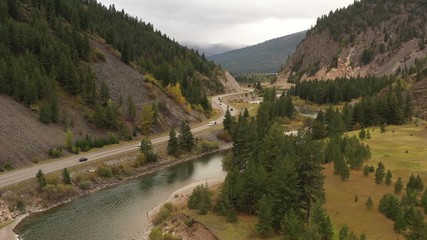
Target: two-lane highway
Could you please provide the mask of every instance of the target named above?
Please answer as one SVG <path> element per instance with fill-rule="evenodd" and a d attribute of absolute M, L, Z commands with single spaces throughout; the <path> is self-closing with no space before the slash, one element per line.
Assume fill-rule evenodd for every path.
<path fill-rule="evenodd" d="M 14 184 L 34 177 L 40 168 L 45 173 L 56 171 L 71 167 L 82 163 L 79 163 L 78 159 L 83 156 L 88 158 L 88 161 L 93 161 L 103 159 L 121 154 L 131 153 L 138 151 L 138 143 L 134 141 L 135 142 L 123 144 L 116 146 L 104 147 L 103 149 L 93 150 L 89 152 L 69 156 L 49 162 L 11 171 L 0 175 L 0 188 Z M 227 105 L 219 100 L 230 96 L 245 93 L 243 92 L 239 92 L 237 93 L 232 93 L 215 96 L 212 100 L 212 104 L 216 105 L 217 109 L 219 107 L 222 111 L 221 117 L 215 120 L 218 125 L 223 122 L 224 113 L 227 108 Z M 168 141 L 169 137 L 167 136 L 151 138 L 153 145 Z M 212 127 L 207 124 L 205 125 L 199 126 L 192 129 L 192 133 L 197 133 Z M 234 110 L 235 114 L 238 112 Z"/>

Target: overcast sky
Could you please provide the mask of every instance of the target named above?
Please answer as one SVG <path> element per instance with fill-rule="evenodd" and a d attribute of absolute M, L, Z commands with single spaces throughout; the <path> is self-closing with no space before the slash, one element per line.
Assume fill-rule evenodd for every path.
<path fill-rule="evenodd" d="M 213 43 L 240 43 L 249 45 L 254 44 L 277 37 L 308 29 L 316 23 L 317 17 L 327 13 L 331 10 L 344 7 L 354 2 L 353 0 L 255 0 L 134 0 L 98 0 L 107 7 L 113 3 L 118 11 L 123 9 L 132 16 L 136 16 L 146 22 L 152 23 L 155 28 L 166 34 L 171 38 L 180 42 Z"/>

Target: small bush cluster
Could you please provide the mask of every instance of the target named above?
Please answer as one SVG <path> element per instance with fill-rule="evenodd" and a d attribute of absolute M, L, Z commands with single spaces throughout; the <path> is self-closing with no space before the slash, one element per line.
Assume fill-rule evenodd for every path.
<path fill-rule="evenodd" d="M 214 150 L 219 149 L 219 144 L 220 143 L 211 141 L 203 140 L 197 144 L 196 149 L 197 152 L 202 153 Z"/>
<path fill-rule="evenodd" d="M 211 208 L 212 206 L 212 194 L 207 185 L 198 185 L 192 192 L 191 196 L 189 198 L 188 203 L 188 207 L 191 209 L 197 209 L 199 214 L 205 215 Z"/>
<path fill-rule="evenodd" d="M 173 210 L 173 206 L 172 203 L 165 203 L 161 208 L 154 218 L 153 217 L 153 221 L 152 219 L 153 224 L 157 225 L 161 223 L 170 217 Z"/>
<path fill-rule="evenodd" d="M 49 149 L 48 155 L 51 157 L 56 158 L 58 158 L 62 156 L 63 154 L 62 148 L 55 148 L 53 149 Z"/>
<path fill-rule="evenodd" d="M 117 144 L 119 143 L 119 139 L 116 135 L 111 134 L 107 137 L 103 138 L 96 138 L 92 139 L 90 136 L 86 135 L 86 137 L 82 139 L 76 141 L 75 146 L 75 148 L 80 149 L 80 150 L 85 152 L 93 148 L 101 148 L 108 145 Z"/>
<path fill-rule="evenodd" d="M 111 167 L 104 165 L 100 166 L 99 166 L 96 171 L 96 174 L 101 177 L 108 178 L 112 178 L 113 176 L 113 172 Z"/>

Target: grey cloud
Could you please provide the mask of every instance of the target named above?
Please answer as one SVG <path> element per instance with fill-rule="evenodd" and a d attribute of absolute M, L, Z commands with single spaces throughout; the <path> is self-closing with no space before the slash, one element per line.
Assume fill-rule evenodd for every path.
<path fill-rule="evenodd" d="M 295 19 L 315 19 L 323 14 L 327 14 L 330 10 L 334 10 L 338 7 L 342 7 L 350 3 L 354 0 L 256 0 L 218 0 L 214 1 L 208 0 L 100 0 L 103 4 L 108 5 L 116 2 L 116 9 L 123 8 L 132 15 L 136 16 L 145 21 L 153 23 L 155 27 L 168 34 L 179 39 L 185 37 L 197 36 L 208 32 L 213 36 L 212 32 L 219 31 L 223 32 L 224 28 L 228 28 L 262 22 L 267 19 L 276 19 L 280 20 Z"/>

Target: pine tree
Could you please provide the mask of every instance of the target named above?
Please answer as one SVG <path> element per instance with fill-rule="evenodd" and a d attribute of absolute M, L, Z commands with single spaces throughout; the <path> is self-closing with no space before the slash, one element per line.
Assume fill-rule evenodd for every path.
<path fill-rule="evenodd" d="M 394 192 L 397 194 L 401 193 L 402 189 L 403 189 L 403 185 L 401 177 L 399 177 L 396 182 L 394 188 Z"/>
<path fill-rule="evenodd" d="M 179 147 L 178 139 L 175 130 L 174 126 L 170 131 L 169 136 L 169 138 L 167 147 L 167 151 L 169 155 L 177 156 L 178 155 Z"/>
<path fill-rule="evenodd" d="M 27 76 L 25 83 L 26 82 L 25 86 L 24 95 L 24 102 L 28 105 L 30 105 L 36 102 L 38 98 L 37 87 L 36 83 L 34 79 L 29 80 Z"/>
<path fill-rule="evenodd" d="M 227 109 L 224 116 L 223 124 L 224 130 L 229 132 L 230 133 L 231 133 L 233 122 L 233 118 L 230 111 L 229 112 L 229 108 L 227 108 Z"/>
<path fill-rule="evenodd" d="M 366 136 L 366 134 L 365 129 L 361 128 L 363 129 L 359 132 L 359 138 L 362 140 L 364 140 Z"/>
<path fill-rule="evenodd" d="M 323 188 L 324 180 L 324 176 L 322 172 L 322 166 L 320 165 L 322 161 L 322 151 L 323 147 L 321 143 L 314 141 L 309 135 L 305 135 L 299 140 L 296 149 L 298 160 L 296 166 L 297 171 L 299 174 L 299 178 L 301 189 L 302 196 L 300 201 L 306 214 L 306 221 L 308 222 L 310 218 L 311 207 L 320 199 L 324 198 Z"/>
<path fill-rule="evenodd" d="M 349 236 L 349 229 L 347 225 L 345 223 L 344 226 L 340 229 L 339 234 L 339 240 L 347 240 Z"/>
<path fill-rule="evenodd" d="M 127 120 L 132 123 L 135 121 L 136 115 L 136 109 L 132 96 L 129 95 L 128 97 L 127 104 Z"/>
<path fill-rule="evenodd" d="M 369 196 L 365 204 L 365 205 L 367 209 L 371 209 L 373 206 L 373 202 L 370 196 Z"/>
<path fill-rule="evenodd" d="M 282 160 L 283 158 L 282 142 L 284 130 L 280 124 L 276 123 L 271 126 L 267 134 L 262 141 L 260 150 L 259 155 L 259 160 L 262 164 L 267 172 L 271 173 L 274 166 L 275 162 Z"/>
<path fill-rule="evenodd" d="M 267 234 L 272 231 L 272 214 L 273 216 L 271 203 L 269 199 L 266 195 L 263 195 L 258 203 L 257 209 L 257 213 L 259 222 L 255 225 L 257 233 L 263 236 Z"/>
<path fill-rule="evenodd" d="M 152 129 L 154 122 L 154 118 L 153 105 L 151 104 L 145 104 L 142 109 L 140 120 L 140 128 L 142 133 L 145 134 L 149 134 L 152 130 Z"/>
<path fill-rule="evenodd" d="M 207 213 L 210 209 L 212 205 L 212 193 L 209 189 L 207 185 L 198 185 L 192 192 L 188 200 L 188 208 L 193 209 L 197 209 L 199 214 L 203 215 Z"/>
<path fill-rule="evenodd" d="M 68 128 L 65 135 L 65 145 L 67 149 L 67 150 L 71 152 L 71 151 L 73 144 L 73 134 L 71 130 L 71 129 Z"/>
<path fill-rule="evenodd" d="M 49 107 L 45 102 L 44 104 L 42 104 L 40 109 L 39 120 L 43 123 L 47 124 L 51 122 L 50 112 Z"/>
<path fill-rule="evenodd" d="M 424 213 L 427 214 L 427 188 L 423 193 L 421 200 L 421 205 L 424 209 Z"/>
<path fill-rule="evenodd" d="M 411 174 L 411 175 L 408 182 L 406 187 L 406 191 L 415 191 L 416 189 L 416 180 L 414 174 Z"/>
<path fill-rule="evenodd" d="M 187 121 L 182 121 L 181 124 L 180 129 L 180 133 L 178 137 L 179 148 L 185 151 L 191 151 L 195 143 L 194 142 L 194 138 L 189 125 Z"/>
<path fill-rule="evenodd" d="M 239 209 L 250 214 L 255 213 L 256 208 L 256 204 L 259 200 L 265 191 L 265 187 L 267 183 L 268 177 L 267 172 L 261 164 L 257 163 L 252 159 L 249 161 L 245 170 L 242 174 L 241 181 L 241 192 L 239 196 Z"/>
<path fill-rule="evenodd" d="M 385 178 L 385 182 L 388 186 L 389 185 L 391 184 L 392 174 L 390 170 L 388 170 Z"/>
<path fill-rule="evenodd" d="M 365 165 L 364 168 L 363 172 L 364 176 L 368 176 L 370 172 L 368 165 Z"/>
<path fill-rule="evenodd" d="M 63 183 L 68 185 L 71 184 L 71 177 L 67 168 L 64 168 L 62 178 Z"/>
<path fill-rule="evenodd" d="M 347 165 L 346 163 L 344 166 L 343 164 L 343 169 L 342 169 L 340 174 L 342 182 L 343 181 L 344 181 L 348 179 L 349 179 L 350 174 L 350 170 L 348 166 Z"/>
<path fill-rule="evenodd" d="M 100 87 L 99 95 L 100 102 L 102 106 L 106 106 L 108 103 L 110 99 L 110 90 L 106 83 L 104 82 L 103 81 Z"/>
<path fill-rule="evenodd" d="M 216 204 L 214 210 L 221 215 L 225 215 L 228 222 L 236 222 L 237 220 L 236 207 L 237 203 L 240 193 L 241 187 L 240 189 L 240 184 L 239 171 L 234 167 L 229 170 L 220 193 Z"/>
<path fill-rule="evenodd" d="M 404 109 L 404 117 L 406 121 L 409 121 L 411 119 L 413 111 L 412 106 L 411 97 L 409 93 L 406 94 Z"/>
<path fill-rule="evenodd" d="M 55 93 L 54 92 L 50 98 L 49 103 L 49 112 L 50 122 L 57 123 L 59 119 L 59 115 L 58 102 L 57 97 Z"/>
<path fill-rule="evenodd" d="M 38 179 L 39 187 L 41 188 L 45 187 L 47 184 L 47 182 L 45 178 L 44 174 L 40 168 L 38 172 L 36 175 L 37 181 Z"/>
<path fill-rule="evenodd" d="M 329 217 L 326 212 L 321 206 L 320 204 L 316 204 L 313 208 L 311 216 L 311 222 L 309 223 L 313 223 L 317 226 L 317 230 L 320 235 L 321 235 L 321 239 L 328 240 L 332 240 L 333 238 L 333 228 Z"/>
<path fill-rule="evenodd" d="M 151 140 L 149 138 L 145 138 L 141 140 L 140 152 L 143 153 L 147 160 L 147 161 L 151 163 L 156 161 L 157 160 L 157 156 L 153 149 Z"/>
<path fill-rule="evenodd" d="M 293 209 L 297 209 L 301 206 L 300 201 L 302 194 L 301 190 L 299 189 L 298 174 L 295 165 L 295 161 L 287 156 L 280 161 L 276 163 L 272 173 L 268 180 L 268 188 L 274 211 L 273 220 L 273 225 L 275 229 L 279 229 L 283 216 Z"/>
<path fill-rule="evenodd" d="M 418 175 L 420 174 L 418 174 L 415 180 L 415 187 L 418 193 L 423 192 L 424 188 L 424 185 L 422 180 L 420 176 Z"/>
<path fill-rule="evenodd" d="M 285 216 L 281 225 L 281 230 L 285 236 L 286 238 L 284 239 L 303 239 L 305 228 L 304 223 L 299 216 L 295 213 L 293 209 L 291 209 Z"/>
<path fill-rule="evenodd" d="M 383 182 L 385 175 L 385 168 L 382 162 L 380 161 L 378 164 L 378 166 L 375 173 L 375 180 L 377 184 L 381 184 Z"/>
<path fill-rule="evenodd" d="M 366 137 L 367 139 L 371 139 L 371 135 L 369 130 L 367 130 Z"/>

